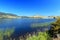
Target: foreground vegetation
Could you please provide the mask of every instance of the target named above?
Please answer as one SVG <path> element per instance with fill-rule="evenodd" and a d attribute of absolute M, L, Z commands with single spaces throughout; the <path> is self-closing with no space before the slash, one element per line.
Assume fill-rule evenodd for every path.
<path fill-rule="evenodd" d="M 37 36 L 35 35 L 34 35 L 30 37 L 26 39 L 28 40 L 55 40 L 51 38 L 57 38 L 58 38 L 57 34 L 60 34 L 60 19 L 57 19 L 56 22 L 51 23 L 51 25 L 50 29 L 46 32 L 39 32 Z M 58 39 L 56 39 L 56 40 L 57 40 Z M 60 40 L 60 39 L 59 38 L 59 40 Z"/>
<path fill-rule="evenodd" d="M 13 27 L 12 29 L 0 30 L 0 40 L 8 40 L 6 39 L 10 38 L 11 35 L 14 31 Z"/>
<path fill-rule="evenodd" d="M 38 32 L 38 35 L 34 35 L 26 39 L 29 40 L 49 40 L 47 39 L 51 40 L 51 39 L 47 33 L 48 32 Z"/>

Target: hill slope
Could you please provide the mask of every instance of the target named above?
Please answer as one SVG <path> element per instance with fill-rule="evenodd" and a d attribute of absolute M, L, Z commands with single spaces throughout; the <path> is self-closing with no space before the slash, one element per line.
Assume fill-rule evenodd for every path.
<path fill-rule="evenodd" d="M 18 16 L 14 14 L 8 13 L 6 13 L 0 12 L 0 18 L 17 18 Z"/>

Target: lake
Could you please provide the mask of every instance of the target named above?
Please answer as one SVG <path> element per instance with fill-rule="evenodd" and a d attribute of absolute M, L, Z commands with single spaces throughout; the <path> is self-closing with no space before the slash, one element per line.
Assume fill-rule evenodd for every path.
<path fill-rule="evenodd" d="M 14 31 L 11 37 L 17 37 L 21 35 L 25 35 L 26 33 L 37 32 L 39 28 L 41 31 L 44 30 L 45 27 L 34 28 L 30 26 L 32 25 L 30 24 L 37 23 L 42 23 L 49 22 L 47 23 L 54 22 L 56 20 L 54 19 L 34 19 L 28 18 L 25 18 L 21 19 L 0 19 L 0 30 L 6 31 L 4 30 L 9 29 L 15 28 L 14 29 Z M 47 28 L 49 28 L 48 26 Z"/>

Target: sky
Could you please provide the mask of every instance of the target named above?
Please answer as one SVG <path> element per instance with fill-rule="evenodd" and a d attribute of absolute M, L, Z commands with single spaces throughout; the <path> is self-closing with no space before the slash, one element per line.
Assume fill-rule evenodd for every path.
<path fill-rule="evenodd" d="M 0 0 L 0 12 L 11 13 L 22 16 L 30 16 L 37 15 L 50 16 L 59 16 L 60 14 L 60 0 Z"/>

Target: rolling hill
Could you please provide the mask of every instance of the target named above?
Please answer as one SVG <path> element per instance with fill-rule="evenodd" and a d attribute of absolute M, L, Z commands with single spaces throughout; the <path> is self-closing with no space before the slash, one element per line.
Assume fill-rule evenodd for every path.
<path fill-rule="evenodd" d="M 0 12 L 0 18 L 18 18 L 20 16 L 14 15 L 16 14 L 8 13 Z"/>

